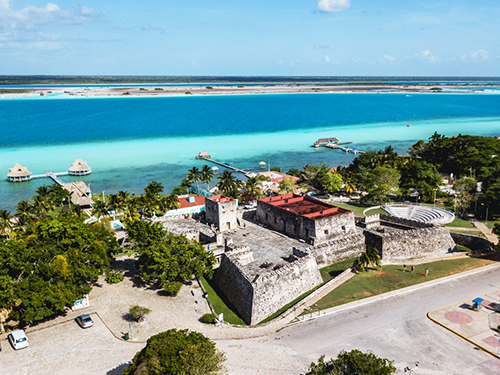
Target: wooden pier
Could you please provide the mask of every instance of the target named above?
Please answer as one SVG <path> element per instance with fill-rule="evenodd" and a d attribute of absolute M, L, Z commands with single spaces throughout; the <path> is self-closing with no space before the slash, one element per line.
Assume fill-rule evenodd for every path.
<path fill-rule="evenodd" d="M 50 178 L 60 185 L 63 185 L 64 182 L 58 177 L 61 176 L 69 175 L 69 172 L 46 172 L 43 174 L 31 175 L 30 178 L 31 179 L 46 178 Z"/>
<path fill-rule="evenodd" d="M 323 146 L 328 148 L 335 149 L 340 149 L 346 152 L 347 153 L 359 154 L 363 154 L 366 152 L 364 151 L 358 150 L 351 148 L 347 147 L 343 147 L 337 144 L 327 144 Z"/>
<path fill-rule="evenodd" d="M 330 138 L 321 138 L 316 141 L 312 146 L 316 148 L 321 147 L 325 147 L 333 149 L 340 149 L 346 152 L 346 153 L 361 154 L 365 153 L 365 151 L 358 150 L 351 148 L 347 147 L 343 147 L 340 145 L 345 145 L 353 143 L 351 142 L 339 142 L 338 138 L 332 137 Z"/>
<path fill-rule="evenodd" d="M 251 174 L 247 171 L 249 170 L 262 169 L 260 168 L 255 168 L 244 170 L 246 169 L 240 169 L 235 167 L 230 164 L 221 162 L 208 157 L 199 157 L 198 155 L 197 159 L 205 160 L 221 166 L 231 170 L 237 173 L 242 173 L 245 177 L 249 178 Z"/>

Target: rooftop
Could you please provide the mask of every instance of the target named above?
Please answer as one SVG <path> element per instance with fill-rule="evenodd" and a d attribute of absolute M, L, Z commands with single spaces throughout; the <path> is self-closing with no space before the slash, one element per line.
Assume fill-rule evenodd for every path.
<path fill-rule="evenodd" d="M 307 196 L 303 196 L 294 194 L 285 195 L 260 199 L 259 201 L 269 204 L 294 213 L 300 216 L 306 217 L 315 220 L 321 219 L 344 214 L 351 212 L 349 210 L 326 203 Z"/>
<path fill-rule="evenodd" d="M 235 200 L 231 198 L 223 195 L 218 195 L 216 196 L 206 197 L 209 199 L 215 202 L 222 203 L 233 201 Z"/>
<path fill-rule="evenodd" d="M 205 196 L 195 195 L 191 195 L 189 196 L 183 196 L 178 198 L 178 199 L 180 203 L 180 208 L 194 207 L 196 206 L 205 205 Z"/>

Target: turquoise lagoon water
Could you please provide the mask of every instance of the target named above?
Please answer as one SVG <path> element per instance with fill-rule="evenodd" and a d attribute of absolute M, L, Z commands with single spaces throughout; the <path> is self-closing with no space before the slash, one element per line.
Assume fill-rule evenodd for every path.
<path fill-rule="evenodd" d="M 299 168 L 308 163 L 324 162 L 332 166 L 347 165 L 355 156 L 338 150 L 316 149 L 309 146 L 318 138 L 335 136 L 340 140 L 353 142 L 352 147 L 362 150 L 378 150 L 388 145 L 403 153 L 419 139 L 427 139 L 436 131 L 444 135 L 469 134 L 500 136 L 500 95 L 476 93 L 472 94 L 404 94 L 386 93 L 352 94 L 305 94 L 144 98 L 0 99 L 0 170 L 5 172 L 17 162 L 28 167 L 34 174 L 49 171 L 65 171 L 77 157 L 87 160 L 93 171 L 92 175 L 79 178 L 64 176 L 65 181 L 81 179 L 90 184 L 94 193 L 116 193 L 119 189 L 139 194 L 150 180 L 162 181 L 167 191 L 178 184 L 192 165 L 200 167 L 206 162 L 194 160 L 194 156 L 202 149 L 216 154 L 215 159 L 230 162 L 241 168 L 257 167 L 260 161 L 270 162 L 271 166 L 279 166 L 285 170 L 294 167 Z M 44 179 L 14 184 L 2 179 L 0 183 L 0 208 L 14 211 L 18 200 L 30 198 L 37 187 L 52 181 Z"/>

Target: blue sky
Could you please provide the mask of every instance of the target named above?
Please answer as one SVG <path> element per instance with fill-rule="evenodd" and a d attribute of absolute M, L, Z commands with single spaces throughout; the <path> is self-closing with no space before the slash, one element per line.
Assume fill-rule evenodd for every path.
<path fill-rule="evenodd" d="M 500 0 L 268 0 L 168 0 L 116 1 L 78 0 L 24 1 L 0 0 L 0 74 L 143 75 L 198 75 L 365 76 L 500 76 Z"/>

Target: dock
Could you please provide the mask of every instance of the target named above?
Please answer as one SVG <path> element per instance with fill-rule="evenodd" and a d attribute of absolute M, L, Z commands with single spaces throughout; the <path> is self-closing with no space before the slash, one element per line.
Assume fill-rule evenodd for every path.
<path fill-rule="evenodd" d="M 346 147 L 342 147 L 342 145 L 345 145 L 352 144 L 352 142 L 339 142 L 338 138 L 333 137 L 329 137 L 331 138 L 321 138 L 314 142 L 312 146 L 316 148 L 320 147 L 324 147 L 334 149 L 340 149 L 347 153 L 359 154 L 363 154 L 366 152 L 352 148 Z"/>
<path fill-rule="evenodd" d="M 30 175 L 30 179 L 49 178 L 51 178 L 53 181 L 62 186 L 64 182 L 58 177 L 61 176 L 69 175 L 69 172 L 46 172 L 43 174 Z"/>
<path fill-rule="evenodd" d="M 237 168 L 228 163 L 221 162 L 213 159 L 210 157 L 203 157 L 197 156 L 196 159 L 201 160 L 209 161 L 210 162 L 221 166 L 231 170 L 234 172 L 243 174 L 245 177 L 250 178 L 250 173 L 247 171 L 261 169 L 263 168 L 257 168 L 243 169 Z"/>

